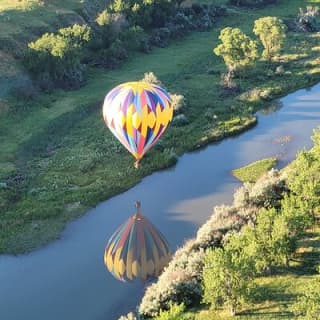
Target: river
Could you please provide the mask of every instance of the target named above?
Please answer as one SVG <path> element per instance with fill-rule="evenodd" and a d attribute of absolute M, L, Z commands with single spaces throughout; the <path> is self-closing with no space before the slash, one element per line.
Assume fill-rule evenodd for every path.
<path fill-rule="evenodd" d="M 280 100 L 283 106 L 273 113 L 258 113 L 258 126 L 240 135 L 209 146 L 201 150 L 183 155 L 174 167 L 148 176 L 133 188 L 100 204 L 88 211 L 86 215 L 67 225 L 59 240 L 29 254 L 14 256 L 4 255 L 0 256 L 0 320 L 117 320 L 118 316 L 134 309 L 143 294 L 144 286 L 140 283 L 123 283 L 116 280 L 106 271 L 103 261 L 104 248 L 108 239 L 117 226 L 124 221 L 134 211 L 133 202 L 138 199 L 142 202 L 142 211 L 165 235 L 173 249 L 182 244 L 186 239 L 194 236 L 199 226 L 210 216 L 213 206 L 231 202 L 234 190 L 241 185 L 230 173 L 233 169 L 262 158 L 273 156 L 279 156 L 279 168 L 294 159 L 296 151 L 313 146 L 310 138 L 313 129 L 320 124 L 320 83 L 310 89 L 297 91 Z"/>

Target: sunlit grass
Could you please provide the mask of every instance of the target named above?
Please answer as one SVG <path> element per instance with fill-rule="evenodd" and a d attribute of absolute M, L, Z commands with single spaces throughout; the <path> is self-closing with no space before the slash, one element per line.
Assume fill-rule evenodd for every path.
<path fill-rule="evenodd" d="M 232 173 L 235 177 L 243 182 L 255 182 L 264 174 L 270 170 L 270 169 L 275 167 L 277 163 L 277 159 L 275 158 L 269 158 L 265 159 L 259 160 L 243 167 L 233 170 Z"/>

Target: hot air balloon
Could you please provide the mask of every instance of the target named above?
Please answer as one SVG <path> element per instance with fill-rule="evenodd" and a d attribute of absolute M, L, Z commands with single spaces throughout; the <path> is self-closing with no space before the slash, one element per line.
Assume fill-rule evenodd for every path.
<path fill-rule="evenodd" d="M 109 240 L 105 250 L 104 261 L 107 268 L 116 279 L 123 281 L 134 280 L 138 278 L 145 282 L 148 278 L 158 276 L 170 259 L 170 252 L 168 244 L 164 237 L 147 219 L 140 210 L 140 203 L 136 202 L 137 211 L 124 223 L 116 230 Z"/>
<path fill-rule="evenodd" d="M 114 135 L 136 159 L 135 166 L 137 168 L 140 160 L 144 155 L 159 139 L 166 129 L 173 116 L 173 109 L 169 95 L 164 89 L 157 85 L 152 84 L 139 81 L 141 82 L 129 82 L 121 84 L 114 88 L 106 95 L 103 106 L 103 117 L 106 124 Z"/>

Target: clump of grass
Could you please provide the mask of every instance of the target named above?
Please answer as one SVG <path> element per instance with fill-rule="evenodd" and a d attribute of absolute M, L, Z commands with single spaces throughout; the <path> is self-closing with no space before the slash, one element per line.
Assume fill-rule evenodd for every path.
<path fill-rule="evenodd" d="M 245 166 L 234 170 L 233 169 L 232 173 L 235 177 L 243 182 L 255 182 L 265 173 L 276 166 L 277 162 L 277 158 L 265 158 L 267 159 L 262 159 Z"/>

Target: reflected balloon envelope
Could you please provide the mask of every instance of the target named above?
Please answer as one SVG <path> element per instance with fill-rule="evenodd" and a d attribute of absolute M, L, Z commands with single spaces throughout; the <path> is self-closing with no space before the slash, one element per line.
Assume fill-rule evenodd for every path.
<path fill-rule="evenodd" d="M 151 277 L 157 277 L 170 260 L 170 250 L 167 242 L 164 237 L 142 213 L 138 205 L 136 214 L 134 214 L 116 230 L 109 240 L 105 250 L 104 261 L 107 268 L 112 274 L 116 278 L 123 281 L 134 280 L 138 277 L 144 281 Z"/>

